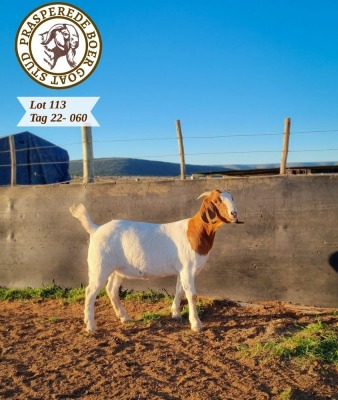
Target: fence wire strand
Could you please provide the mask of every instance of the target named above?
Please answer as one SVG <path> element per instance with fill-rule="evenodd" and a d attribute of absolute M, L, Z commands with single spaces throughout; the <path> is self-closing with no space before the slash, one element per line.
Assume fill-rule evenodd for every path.
<path fill-rule="evenodd" d="M 278 133 L 260 133 L 248 134 L 250 133 L 240 134 L 214 135 L 202 136 L 183 136 L 184 140 L 201 140 L 205 139 L 209 140 L 227 138 L 245 137 L 274 136 L 283 136 L 283 131 Z M 105 140 L 93 140 L 93 144 L 98 143 L 132 142 L 153 141 L 177 141 L 177 137 L 162 137 L 120 138 Z M 238 154 L 248 154 L 271 153 L 279 153 L 282 151 L 278 149 L 279 150 L 253 150 L 231 151 L 185 153 L 186 156 L 215 155 Z M 59 145 L 50 145 L 15 149 L 15 153 L 17 153 L 29 150 L 39 150 L 64 147 L 76 145 L 82 145 L 82 141 L 67 143 Z M 323 133 L 334 133 L 338 132 L 338 129 L 331 129 L 327 130 L 319 130 L 297 131 L 291 132 L 291 135 L 303 135 Z M 293 150 L 289 149 L 289 153 L 322 152 L 338 151 L 338 148 L 328 148 L 324 149 L 299 149 Z M 22 163 L 15 165 L 18 167 L 33 165 L 62 164 L 68 163 L 68 161 L 46 161 L 42 162 Z M 149 158 L 155 158 L 178 157 L 177 153 L 173 154 L 140 155 L 132 158 L 136 159 Z M 102 161 L 111 159 L 113 156 L 111 157 L 103 157 L 94 159 L 94 162 L 98 160 Z M 1 160 L 1 155 L 10 153 L 10 149 L 0 151 L 0 158 Z M 0 165 L 0 167 L 11 167 L 11 163 L 4 165 Z M 71 162 L 82 162 L 82 160 L 71 160 Z"/>

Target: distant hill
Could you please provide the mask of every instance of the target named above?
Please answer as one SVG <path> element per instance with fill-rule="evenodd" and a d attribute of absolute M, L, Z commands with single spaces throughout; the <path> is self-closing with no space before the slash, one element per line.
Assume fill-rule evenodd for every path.
<path fill-rule="evenodd" d="M 94 160 L 94 170 L 96 176 L 145 176 L 174 177 L 180 175 L 180 165 L 176 163 L 127 158 L 99 158 Z M 198 165 L 186 164 L 186 174 L 189 175 L 209 172 L 232 171 L 255 170 L 260 169 L 279 168 L 279 164 L 248 164 L 226 165 Z M 294 168 L 325 165 L 328 166 L 337 165 L 337 162 L 326 162 L 322 163 L 316 162 L 304 162 L 302 163 L 289 163 L 288 168 Z M 82 160 L 70 161 L 70 174 L 73 176 L 82 176 L 83 170 Z"/>
<path fill-rule="evenodd" d="M 106 159 L 94 159 L 94 167 L 95 175 L 100 176 L 158 176 L 163 177 L 180 176 L 180 165 L 177 163 L 164 162 L 127 158 L 112 158 Z M 217 171 L 225 168 L 221 166 L 210 166 L 192 165 L 186 164 L 186 174 L 189 175 L 196 173 L 210 171 Z M 74 176 L 82 176 L 83 170 L 82 160 L 70 161 L 70 174 Z"/>

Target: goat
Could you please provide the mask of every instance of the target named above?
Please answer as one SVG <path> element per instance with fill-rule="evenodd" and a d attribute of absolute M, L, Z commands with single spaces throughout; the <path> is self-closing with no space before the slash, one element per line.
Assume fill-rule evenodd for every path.
<path fill-rule="evenodd" d="M 156 277 L 177 276 L 176 292 L 171 309 L 173 318 L 181 318 L 180 308 L 181 296 L 185 293 L 189 307 L 189 319 L 192 330 L 199 331 L 203 328 L 197 313 L 196 302 L 195 276 L 202 270 L 206 263 L 213 244 L 216 231 L 225 223 L 239 223 L 237 209 L 230 193 L 218 190 L 202 193 L 198 198 L 205 197 L 199 210 L 192 218 L 186 219 L 171 223 L 159 224 L 121 220 L 113 220 L 103 225 L 99 226 L 93 223 L 83 204 L 73 205 L 70 209 L 71 214 L 80 221 L 83 227 L 90 235 L 90 242 L 88 252 L 89 282 L 86 291 L 84 318 L 87 332 L 92 333 L 96 331 L 94 319 L 94 305 L 97 294 L 107 281 L 106 290 L 118 318 L 123 322 L 130 320 L 119 298 L 119 288 L 124 278 L 148 279 Z"/>

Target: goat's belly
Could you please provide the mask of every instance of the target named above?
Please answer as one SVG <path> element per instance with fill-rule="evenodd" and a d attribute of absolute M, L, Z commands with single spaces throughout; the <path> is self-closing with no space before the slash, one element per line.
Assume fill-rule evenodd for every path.
<path fill-rule="evenodd" d="M 115 271 L 121 276 L 130 279 L 144 279 L 161 278 L 170 276 L 177 275 L 177 271 L 173 268 L 160 268 L 153 270 L 150 268 L 146 268 L 146 269 L 129 266 L 121 267 Z"/>

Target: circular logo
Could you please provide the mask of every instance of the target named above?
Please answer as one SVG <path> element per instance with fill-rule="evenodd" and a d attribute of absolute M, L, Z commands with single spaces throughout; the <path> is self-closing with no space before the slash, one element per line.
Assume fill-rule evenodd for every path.
<path fill-rule="evenodd" d="M 101 38 L 97 27 L 87 14 L 73 5 L 65 3 L 49 3 L 34 10 L 26 17 L 19 27 L 16 37 L 16 51 L 17 57 L 24 71 L 36 82 L 44 86 L 55 89 L 65 89 L 79 84 L 89 77 L 98 65 L 102 50 Z"/>

